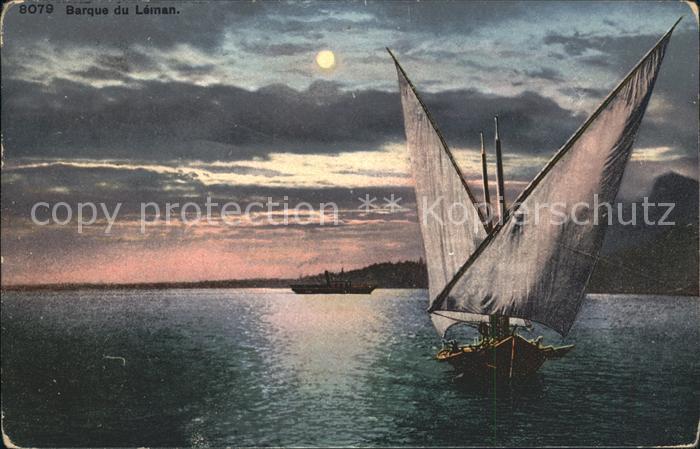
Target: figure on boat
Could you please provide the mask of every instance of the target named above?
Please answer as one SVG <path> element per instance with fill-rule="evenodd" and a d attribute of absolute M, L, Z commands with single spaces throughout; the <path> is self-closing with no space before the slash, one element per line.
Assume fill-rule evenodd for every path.
<path fill-rule="evenodd" d="M 536 372 L 545 361 L 562 357 L 572 349 L 575 345 L 569 345 L 556 347 L 542 345 L 542 336 L 530 341 L 516 332 L 517 326 L 510 326 L 508 317 L 503 316 L 491 315 L 488 323 L 484 322 L 479 323 L 479 340 L 474 344 L 460 346 L 456 339 L 446 342 L 436 356 L 438 361 L 450 363 L 460 375 L 475 379 L 485 377 L 489 379 L 507 380 L 527 378 Z"/>
<path fill-rule="evenodd" d="M 518 327 L 529 327 L 533 321 L 548 327 L 565 337 L 571 328 L 584 298 L 586 286 L 596 264 L 608 223 L 608 219 L 592 220 L 591 205 L 615 200 L 634 141 L 647 106 L 669 41 L 677 22 L 610 93 L 584 123 L 557 152 L 510 206 L 506 206 L 500 138 L 496 119 L 495 141 L 498 221 L 484 215 L 453 155 L 414 86 L 392 52 L 388 48 L 397 70 L 408 150 L 414 179 L 419 220 L 428 270 L 430 303 L 427 311 L 441 338 L 454 325 L 465 324 L 479 327 L 480 339 L 468 346 L 450 342 L 436 355 L 439 361 L 450 363 L 464 377 L 485 377 L 511 380 L 532 376 L 546 360 L 563 357 L 574 345 L 555 347 L 542 344 L 542 337 L 530 341 L 517 332 Z M 486 157 L 482 134 L 482 175 L 484 203 L 490 203 Z M 451 206 L 459 204 L 465 212 L 465 219 L 453 220 Z M 563 211 L 544 206 L 552 204 L 564 205 Z M 530 211 L 538 211 L 537 220 L 528 219 Z"/>

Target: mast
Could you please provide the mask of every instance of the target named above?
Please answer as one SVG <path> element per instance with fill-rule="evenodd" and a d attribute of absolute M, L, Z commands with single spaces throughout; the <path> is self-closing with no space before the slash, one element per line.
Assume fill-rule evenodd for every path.
<path fill-rule="evenodd" d="M 495 123 L 495 148 L 496 152 L 497 176 L 497 197 L 499 209 L 499 223 L 504 223 L 506 207 L 503 171 L 502 162 L 501 144 L 499 135 L 498 122 L 498 116 L 494 117 Z"/>
<path fill-rule="evenodd" d="M 491 221 L 492 217 L 490 199 L 490 195 L 488 182 L 487 159 L 486 152 L 484 144 L 484 139 L 482 131 L 480 134 L 481 152 L 482 174 L 483 191 L 483 195 L 484 203 L 487 209 L 486 217 L 486 223 L 485 223 L 487 232 L 490 233 L 492 229 Z"/>

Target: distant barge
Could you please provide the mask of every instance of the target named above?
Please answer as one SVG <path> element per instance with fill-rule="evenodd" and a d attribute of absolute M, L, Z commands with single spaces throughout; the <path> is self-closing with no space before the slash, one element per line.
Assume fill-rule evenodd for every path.
<path fill-rule="evenodd" d="M 340 280 L 331 280 L 330 273 L 325 271 L 326 284 L 294 284 L 290 286 L 293 291 L 298 294 L 370 294 L 376 287 L 371 285 L 363 284 L 359 284 L 353 285 L 350 281 Z"/>

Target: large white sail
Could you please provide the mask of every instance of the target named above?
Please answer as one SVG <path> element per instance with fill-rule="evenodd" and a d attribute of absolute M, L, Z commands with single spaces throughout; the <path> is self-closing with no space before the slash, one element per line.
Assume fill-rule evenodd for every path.
<path fill-rule="evenodd" d="M 455 277 L 432 304 L 430 310 L 503 315 L 525 318 L 545 324 L 565 336 L 572 325 L 583 299 L 585 287 L 594 268 L 608 222 L 605 205 L 598 209 L 598 225 L 594 205 L 614 201 L 640 124 L 651 94 L 673 27 L 609 95 L 584 124 L 556 154 L 514 203 L 502 225 L 496 228 L 464 265 Z"/>
<path fill-rule="evenodd" d="M 484 225 L 474 199 L 453 156 L 409 79 L 392 54 L 397 69 L 404 119 L 407 143 L 415 185 L 416 199 L 428 273 L 430 301 L 434 300 L 487 235 Z M 455 321 L 448 322 L 433 316 L 434 323 L 441 334 Z"/>

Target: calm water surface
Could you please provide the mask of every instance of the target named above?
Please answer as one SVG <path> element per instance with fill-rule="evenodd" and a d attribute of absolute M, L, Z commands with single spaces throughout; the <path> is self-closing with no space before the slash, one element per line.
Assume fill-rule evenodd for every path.
<path fill-rule="evenodd" d="M 588 298 L 567 341 L 577 346 L 565 359 L 547 363 L 533 381 L 516 388 L 481 388 L 453 383 L 450 369 L 432 359 L 440 343 L 425 314 L 426 292 L 415 290 L 377 290 L 370 296 L 297 296 L 282 290 L 211 290 L 89 291 L 9 293 L 2 296 L 2 404 L 4 432 L 19 446 L 310 446 L 619 445 L 651 445 L 689 443 L 696 433 L 700 407 L 700 319 L 700 301 L 696 298 L 595 295 Z"/>

